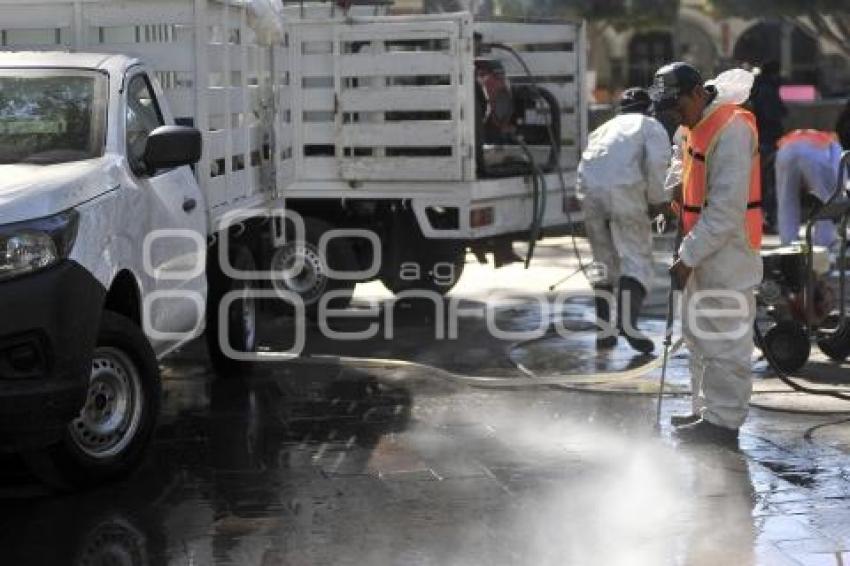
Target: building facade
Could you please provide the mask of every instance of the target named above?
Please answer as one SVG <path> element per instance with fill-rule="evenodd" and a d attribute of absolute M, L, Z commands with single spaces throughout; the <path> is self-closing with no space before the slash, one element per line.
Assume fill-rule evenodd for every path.
<path fill-rule="evenodd" d="M 688 61 L 701 69 L 706 76 L 711 76 L 727 68 L 742 65 L 758 67 L 772 61 L 780 63 L 783 80 L 789 84 L 814 85 L 821 97 L 837 97 L 850 95 L 850 61 L 829 41 L 811 36 L 800 26 L 791 21 L 775 18 L 748 20 L 737 18 L 714 18 L 700 0 L 683 0 L 678 20 L 673 26 L 651 30 L 631 30 L 617 31 L 610 27 L 591 24 L 589 31 L 589 68 L 595 71 L 593 90 L 597 101 L 605 102 L 625 87 L 634 85 L 647 86 L 651 81 L 653 72 L 661 65 L 672 60 Z"/>

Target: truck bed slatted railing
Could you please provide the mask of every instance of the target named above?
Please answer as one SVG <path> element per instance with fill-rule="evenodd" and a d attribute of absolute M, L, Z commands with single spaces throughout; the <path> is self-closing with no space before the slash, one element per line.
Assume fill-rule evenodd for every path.
<path fill-rule="evenodd" d="M 70 50 L 135 55 L 150 65 L 177 123 L 194 125 L 203 132 L 205 151 L 195 171 L 208 200 L 211 216 L 218 216 L 233 208 L 268 199 L 275 191 L 274 169 L 283 180 L 292 173 L 291 150 L 280 127 L 275 137 L 271 134 L 272 90 L 289 63 L 286 46 L 270 48 L 260 44 L 248 23 L 247 6 L 243 3 L 200 0 L 128 0 L 121 2 L 105 0 L 40 0 L 24 2 L 5 0 L 0 25 L 0 48 L 20 50 Z M 289 98 L 280 94 L 276 103 L 285 108 Z M 280 161 L 272 168 L 272 158 Z M 272 58 L 277 63 L 273 68 L 269 62 Z"/>
<path fill-rule="evenodd" d="M 178 122 L 196 125 L 204 134 L 205 150 L 196 170 L 215 218 L 231 209 L 293 194 L 348 198 L 354 194 L 388 196 L 415 186 L 419 194 L 434 195 L 439 201 L 513 197 L 531 192 L 524 178 L 476 180 L 476 113 L 473 32 L 482 33 L 484 43 L 499 42 L 515 48 L 532 69 L 533 81 L 553 93 L 560 103 L 562 140 L 561 167 L 569 171 L 577 165 L 585 133 L 583 26 L 577 23 L 473 22 L 469 13 L 386 17 L 381 6 L 355 7 L 345 14 L 328 3 L 283 6 L 282 38 L 272 47 L 260 42 L 251 26 L 248 3 L 241 0 L 1 0 L 0 49 L 58 49 L 135 54 L 151 65 Z M 532 82 L 509 53 L 494 51 L 490 56 L 501 59 L 513 84 Z M 536 147 L 541 162 L 546 161 L 548 147 Z"/>
<path fill-rule="evenodd" d="M 403 18 L 373 17 L 346 18 L 312 10 L 302 20 L 300 7 L 285 8 L 287 28 L 293 39 L 293 80 L 302 87 L 293 106 L 303 110 L 293 118 L 297 175 L 300 180 L 392 181 L 405 180 L 471 180 L 474 173 L 469 147 L 474 135 L 474 127 L 464 109 L 468 104 L 466 87 L 472 76 L 471 58 L 463 56 L 471 47 L 471 22 L 468 15 L 450 15 L 438 20 L 410 21 Z"/>

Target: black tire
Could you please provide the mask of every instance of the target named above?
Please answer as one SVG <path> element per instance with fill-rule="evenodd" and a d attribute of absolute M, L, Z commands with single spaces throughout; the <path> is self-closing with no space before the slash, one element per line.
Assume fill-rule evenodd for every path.
<path fill-rule="evenodd" d="M 391 265 L 381 276 L 381 280 L 385 287 L 394 294 L 414 290 L 433 292 L 444 295 L 450 292 L 458 282 L 463 272 L 465 264 L 465 247 L 462 243 L 454 241 L 430 241 L 423 238 L 413 248 L 402 252 L 401 260 Z M 404 265 L 417 266 L 411 270 L 406 269 Z"/>
<path fill-rule="evenodd" d="M 250 374 L 255 366 L 254 362 L 232 358 L 223 350 L 220 335 L 222 324 L 225 324 L 228 343 L 233 350 L 246 353 L 257 352 L 257 299 L 244 297 L 231 302 L 225 321 L 220 315 L 220 306 L 223 299 L 233 291 L 250 291 L 256 288 L 255 282 L 249 280 L 233 279 L 226 275 L 219 264 L 217 252 L 211 254 L 208 272 L 209 291 L 207 305 L 207 319 L 206 340 L 211 364 L 218 377 L 230 377 Z M 233 242 L 229 247 L 230 261 L 233 268 L 239 271 L 256 271 L 256 263 L 250 248 Z"/>
<path fill-rule="evenodd" d="M 781 321 L 767 331 L 764 336 L 764 342 L 758 346 L 782 372 L 789 373 L 796 372 L 804 366 L 808 360 L 811 350 L 811 343 L 808 335 L 800 324 L 793 321 Z"/>
<path fill-rule="evenodd" d="M 844 324 L 833 333 L 829 334 L 822 333 L 817 342 L 819 349 L 833 361 L 841 362 L 845 361 L 850 354 L 850 319 L 846 319 Z M 838 321 L 838 317 L 836 316 L 828 320 L 826 326 L 833 327 L 837 326 Z"/>
<path fill-rule="evenodd" d="M 290 240 L 284 246 L 273 251 L 270 260 L 270 268 L 274 275 L 273 287 L 278 290 L 296 294 L 300 297 L 304 305 L 306 315 L 312 318 L 316 316 L 322 296 L 332 291 L 338 292 L 340 296 L 328 302 L 331 308 L 342 309 L 349 305 L 357 282 L 327 277 L 320 257 L 319 240 L 323 234 L 333 229 L 330 224 L 317 218 L 305 217 L 305 242 Z M 328 244 L 324 264 L 337 271 L 352 271 L 358 269 L 355 259 L 353 247 L 350 242 L 342 238 L 334 238 Z M 283 277 L 285 270 L 291 270 L 300 257 L 303 261 L 303 269 L 290 277 Z M 292 312 L 292 306 L 285 301 L 286 312 Z"/>
<path fill-rule="evenodd" d="M 93 357 L 89 388 L 85 405 L 80 414 L 69 426 L 61 442 L 55 446 L 30 458 L 30 463 L 36 462 L 36 473 L 56 487 L 75 489 L 91 487 L 123 477 L 138 465 L 154 430 L 159 409 L 161 388 L 159 369 L 155 355 L 146 337 L 136 323 L 116 313 L 105 311 L 102 316 L 97 343 Z"/>

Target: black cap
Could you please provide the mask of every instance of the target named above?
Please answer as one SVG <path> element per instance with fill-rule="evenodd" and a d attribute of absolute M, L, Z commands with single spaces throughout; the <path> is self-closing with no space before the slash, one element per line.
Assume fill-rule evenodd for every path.
<path fill-rule="evenodd" d="M 618 105 L 620 113 L 647 113 L 652 103 L 651 99 L 647 90 L 639 87 L 633 87 L 626 90 L 621 94 Z"/>
<path fill-rule="evenodd" d="M 671 108 L 675 103 L 679 96 L 691 93 L 696 86 L 703 84 L 703 79 L 699 71 L 693 65 L 683 62 L 674 62 L 661 68 L 656 72 L 653 84 L 649 93 L 657 111 L 661 111 Z"/>

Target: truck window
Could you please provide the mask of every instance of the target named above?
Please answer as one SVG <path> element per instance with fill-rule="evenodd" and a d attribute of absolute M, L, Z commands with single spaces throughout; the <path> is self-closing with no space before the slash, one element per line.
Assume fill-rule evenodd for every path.
<path fill-rule="evenodd" d="M 147 76 L 143 74 L 137 74 L 130 79 L 127 88 L 126 121 L 126 135 L 127 157 L 131 168 L 135 173 L 145 171 L 143 157 L 148 136 L 157 127 L 164 125 L 162 115 Z"/>
<path fill-rule="evenodd" d="M 54 69 L 0 69 L 0 164 L 48 165 L 96 158 L 103 154 L 105 142 L 105 130 L 108 87 L 106 75 L 93 71 Z"/>

